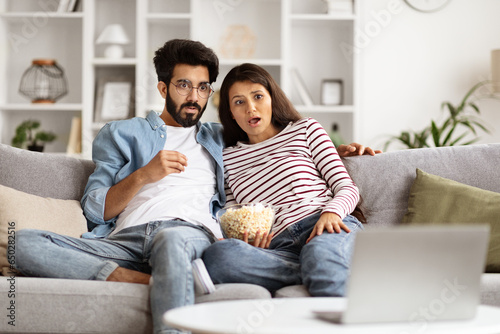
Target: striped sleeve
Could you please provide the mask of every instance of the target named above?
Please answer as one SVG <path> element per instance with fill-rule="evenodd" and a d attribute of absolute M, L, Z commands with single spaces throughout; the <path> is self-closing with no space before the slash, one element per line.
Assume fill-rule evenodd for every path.
<path fill-rule="evenodd" d="M 357 187 L 350 177 L 336 149 L 325 130 L 318 122 L 313 119 L 309 119 L 306 130 L 307 142 L 311 152 L 313 160 L 322 177 L 327 183 L 333 194 L 333 198 L 324 208 L 322 212 L 332 212 L 337 214 L 343 219 L 354 210 L 359 200 L 359 191 Z"/>

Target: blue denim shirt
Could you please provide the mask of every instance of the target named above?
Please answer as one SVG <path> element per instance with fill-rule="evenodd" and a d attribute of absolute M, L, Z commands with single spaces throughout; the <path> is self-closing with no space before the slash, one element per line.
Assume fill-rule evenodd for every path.
<path fill-rule="evenodd" d="M 151 111 L 146 118 L 135 118 L 119 121 L 114 121 L 107 124 L 100 130 L 93 143 L 93 160 L 96 165 L 94 172 L 89 178 L 81 202 L 85 217 L 86 215 L 89 232 L 84 234 L 84 238 L 105 238 L 111 233 L 115 226 L 116 217 L 106 221 L 103 219 L 106 195 L 109 189 L 135 171 L 149 163 L 158 152 L 163 149 L 167 136 L 165 124 L 155 111 Z M 224 146 L 222 136 L 222 126 L 218 123 L 199 123 L 197 125 L 198 130 L 196 139 L 210 154 L 216 162 L 216 174 L 217 190 L 210 203 L 210 211 L 214 217 L 217 211 L 224 206 L 226 199 L 224 189 L 224 174 L 222 152 Z"/>

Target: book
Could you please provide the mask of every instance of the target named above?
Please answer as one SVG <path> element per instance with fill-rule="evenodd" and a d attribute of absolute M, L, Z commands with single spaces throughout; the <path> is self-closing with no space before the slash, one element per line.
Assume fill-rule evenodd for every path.
<path fill-rule="evenodd" d="M 59 5 L 57 11 L 57 12 L 62 13 L 67 12 L 69 3 L 70 3 L 70 0 L 61 0 L 59 1 Z"/>
<path fill-rule="evenodd" d="M 73 117 L 72 119 L 70 133 L 67 148 L 67 153 L 70 154 L 77 154 L 82 152 L 82 122 L 81 117 Z"/>
<path fill-rule="evenodd" d="M 67 9 L 68 12 L 75 12 L 77 9 L 78 3 L 79 5 L 79 0 L 69 0 L 69 3 Z"/>

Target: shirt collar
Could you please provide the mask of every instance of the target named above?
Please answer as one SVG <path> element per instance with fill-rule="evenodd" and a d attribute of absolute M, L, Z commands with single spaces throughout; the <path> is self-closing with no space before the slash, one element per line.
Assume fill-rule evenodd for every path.
<path fill-rule="evenodd" d="M 164 123 L 164 122 L 160 117 L 158 113 L 154 111 L 150 111 L 146 118 L 150 125 L 153 130 L 156 130 L 166 123 Z"/>

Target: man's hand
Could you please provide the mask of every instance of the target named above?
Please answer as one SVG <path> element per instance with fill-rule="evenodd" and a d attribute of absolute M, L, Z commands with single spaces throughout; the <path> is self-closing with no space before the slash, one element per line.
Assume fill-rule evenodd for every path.
<path fill-rule="evenodd" d="M 184 154 L 174 151 L 160 150 L 157 154 L 147 165 L 140 169 L 140 173 L 145 183 L 152 183 L 160 180 L 166 176 L 173 173 L 180 173 L 184 171 L 187 166 L 187 158 Z"/>
<path fill-rule="evenodd" d="M 257 231 L 253 242 L 252 245 L 256 247 L 268 249 L 272 239 L 273 233 L 268 234 L 268 232 L 265 232 L 261 237 L 260 232 L 261 231 Z M 249 244 L 248 239 L 248 231 L 245 231 L 243 241 Z"/>
<path fill-rule="evenodd" d="M 352 143 L 347 145 L 342 144 L 337 147 L 337 153 L 338 151 L 340 157 L 356 156 L 365 155 L 370 155 L 374 156 L 376 154 L 382 153 L 382 151 L 380 150 L 373 150 L 372 148 L 368 147 L 364 147 L 363 145 L 356 143 Z"/>
<path fill-rule="evenodd" d="M 175 151 L 160 150 L 157 154 L 147 165 L 137 170 L 110 188 L 106 196 L 103 219 L 108 220 L 118 215 L 124 210 L 126 206 L 144 185 L 155 182 L 172 173 L 181 173 L 187 165 L 187 159 L 185 155 Z"/>
<path fill-rule="evenodd" d="M 314 227 L 309 237 L 306 242 L 307 243 L 316 236 L 322 234 L 325 230 L 330 233 L 339 233 L 343 230 L 348 233 L 350 232 L 350 229 L 344 224 L 342 220 L 337 214 L 333 213 L 326 212 L 321 214 L 320 218 Z"/>

